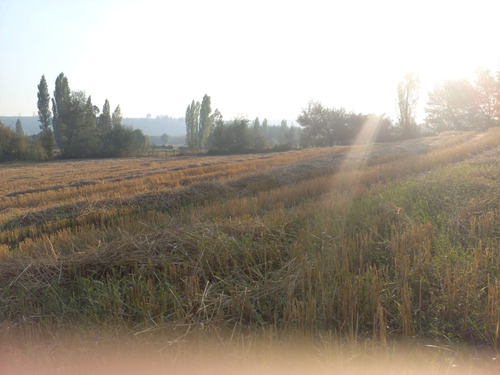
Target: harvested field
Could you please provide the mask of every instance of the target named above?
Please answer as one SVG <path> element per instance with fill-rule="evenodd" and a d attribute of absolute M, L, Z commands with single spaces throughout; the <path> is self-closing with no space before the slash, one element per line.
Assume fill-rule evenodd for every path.
<path fill-rule="evenodd" d="M 68 225 L 74 225 L 74 218 L 92 216 L 90 220 L 116 209 L 139 209 L 146 210 L 152 207 L 167 211 L 182 204 L 192 204 L 193 200 L 204 201 L 211 198 L 228 198 L 254 195 L 261 192 L 332 174 L 338 171 L 341 165 L 352 167 L 357 164 L 364 165 L 364 160 L 373 165 L 379 165 L 421 154 L 424 149 L 439 148 L 441 144 L 450 142 L 447 137 L 440 136 L 426 139 L 401 142 L 390 146 L 377 145 L 368 149 L 364 146 L 341 147 L 262 155 L 187 158 L 181 157 L 164 159 L 152 158 L 137 158 L 102 160 L 66 161 L 27 165 L 0 166 L 4 178 L 0 184 L 1 195 L 0 200 L 0 244 L 11 245 L 23 239 L 24 234 L 17 235 L 8 233 L 10 228 L 22 232 L 21 227 L 29 231 L 34 225 L 69 219 Z M 465 140 L 466 136 L 458 134 L 457 138 Z M 61 223 L 56 229 L 64 229 Z M 41 233 L 51 233 L 50 229 Z M 29 237 L 33 239 L 33 230 Z"/>
<path fill-rule="evenodd" d="M 174 331 L 191 331 L 233 339 L 253 336 L 257 332 L 268 342 L 294 336 L 315 340 L 327 336 L 353 343 L 374 341 L 386 348 L 394 340 L 413 340 L 454 350 L 454 345 L 467 344 L 486 348 L 486 356 L 498 349 L 500 310 L 500 128 L 484 134 L 456 132 L 433 137 L 386 144 L 362 145 L 247 156 L 152 158 L 68 161 L 0 166 L 0 335 L 30 335 L 46 339 L 46 334 L 91 328 L 136 335 L 143 332 Z"/>

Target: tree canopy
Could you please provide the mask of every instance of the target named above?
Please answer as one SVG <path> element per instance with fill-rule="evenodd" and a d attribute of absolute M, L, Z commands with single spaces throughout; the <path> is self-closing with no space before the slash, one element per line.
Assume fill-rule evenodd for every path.
<path fill-rule="evenodd" d="M 390 119 L 384 116 L 359 114 L 347 111 L 343 108 L 328 108 L 317 102 L 310 102 L 307 108 L 303 109 L 297 120 L 302 127 L 301 145 L 304 147 L 326 147 L 338 145 L 348 145 L 358 141 L 364 142 L 379 141 L 385 141 L 393 138 L 394 127 Z M 366 133 L 373 135 L 370 139 L 357 139 L 362 130 Z"/>
<path fill-rule="evenodd" d="M 492 126 L 496 126 L 500 125 L 500 69 L 496 78 L 490 71 L 486 70 L 479 71 L 474 82 L 469 81 L 464 79 L 460 80 L 448 80 L 435 86 L 433 90 L 429 93 L 426 109 L 426 122 L 429 127 L 436 131 L 451 130 L 484 130 Z"/>
<path fill-rule="evenodd" d="M 66 77 L 61 73 L 56 80 L 53 103 L 53 125 L 56 142 L 61 151 L 61 156 L 69 158 L 125 156 L 144 151 L 148 146 L 148 139 L 141 131 L 122 126 L 122 116 L 119 104 L 111 116 L 110 111 L 110 104 L 106 98 L 102 112 L 98 117 L 99 109 L 92 103 L 91 96 L 87 97 L 84 91 L 71 91 Z"/>
<path fill-rule="evenodd" d="M 148 138 L 139 130 L 135 130 L 130 127 L 122 125 L 122 113 L 119 105 L 111 115 L 110 102 L 106 99 L 102 111 L 92 102 L 92 98 L 83 91 L 74 91 L 70 90 L 68 78 L 61 72 L 56 79 L 54 92 L 52 100 L 52 114 L 49 108 L 50 97 L 45 76 L 43 75 L 38 86 L 37 103 L 41 133 L 29 138 L 24 137 L 25 141 L 28 140 L 28 158 L 43 159 L 53 156 L 56 144 L 59 150 L 59 155 L 64 158 L 101 157 L 126 156 L 141 153 L 147 150 L 149 145 Z"/>

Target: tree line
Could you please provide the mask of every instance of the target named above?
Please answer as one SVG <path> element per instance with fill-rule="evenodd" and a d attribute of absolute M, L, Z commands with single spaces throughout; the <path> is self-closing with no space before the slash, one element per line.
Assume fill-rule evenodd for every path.
<path fill-rule="evenodd" d="M 416 110 L 420 88 L 419 77 L 414 74 L 408 74 L 397 84 L 397 99 L 398 117 L 395 123 L 385 116 L 365 115 L 348 112 L 343 108 L 328 108 L 313 102 L 299 115 L 298 122 L 302 127 L 301 147 L 328 146 L 349 144 L 355 141 L 362 128 L 367 124 L 374 128 L 372 141 L 388 141 L 412 138 L 430 133 L 434 134 L 448 130 L 472 130 L 483 131 L 491 127 L 500 126 L 500 68 L 495 76 L 490 70 L 479 70 L 473 82 L 465 79 L 457 80 L 447 80 L 436 85 L 432 91 L 428 93 L 428 100 L 424 109 L 426 116 L 422 124 L 417 124 L 416 117 Z"/>
<path fill-rule="evenodd" d="M 280 125 L 269 125 L 267 118 L 261 123 L 258 117 L 252 121 L 243 117 L 235 118 L 229 121 L 224 121 L 222 116 L 217 109 L 213 114 L 210 110 L 210 97 L 205 95 L 202 104 L 193 101 L 186 109 L 186 145 L 193 150 L 205 150 L 212 154 L 229 154 L 288 150 L 303 147 L 321 147 L 352 143 L 354 139 L 367 121 L 378 122 L 379 134 L 377 140 L 386 141 L 393 139 L 391 131 L 393 126 L 390 120 L 384 116 L 380 116 L 356 114 L 348 112 L 344 109 L 330 109 L 317 102 L 311 102 L 307 108 L 302 111 L 297 120 L 301 127 L 289 126 L 286 120 L 282 120 Z M 208 110 L 206 117 L 210 121 L 203 121 L 201 117 L 203 102 Z"/>
<path fill-rule="evenodd" d="M 302 110 L 297 119 L 300 128 L 288 127 L 285 120 L 279 127 L 269 127 L 265 119 L 261 126 L 258 117 L 252 122 L 245 118 L 236 118 L 230 121 L 224 121 L 219 111 L 211 112 L 210 99 L 206 94 L 201 103 L 193 101 L 188 107 L 186 113 L 186 145 L 193 150 L 207 150 L 212 153 L 233 153 L 260 152 L 272 149 L 286 149 L 298 147 L 323 147 L 348 144 L 367 141 L 383 142 L 417 137 L 424 134 L 441 132 L 447 130 L 485 130 L 490 127 L 500 125 L 500 68 L 496 75 L 487 70 L 480 70 L 473 83 L 466 80 L 448 80 L 436 85 L 428 95 L 428 101 L 425 108 L 426 117 L 423 123 L 417 125 L 416 112 L 421 82 L 416 74 L 408 74 L 396 85 L 398 117 L 395 122 L 384 115 L 365 114 L 350 112 L 343 108 L 329 108 L 318 102 L 311 102 Z M 360 139 L 359 134 L 368 127 L 371 135 L 370 139 Z"/>
<path fill-rule="evenodd" d="M 121 111 L 119 104 L 111 114 L 109 100 L 105 100 L 102 111 L 92 103 L 91 95 L 87 97 L 83 91 L 70 91 L 67 77 L 62 73 L 56 78 L 53 99 L 50 98 L 47 82 L 43 74 L 38 86 L 37 103 L 40 126 L 40 133 L 31 137 L 25 136 L 19 120 L 15 132 L 0 123 L 0 160 L 39 160 L 51 158 L 56 154 L 63 158 L 109 157 L 126 156 L 142 153 L 148 149 L 148 138 L 139 130 L 123 125 Z"/>
<path fill-rule="evenodd" d="M 54 96 L 52 100 L 52 126 L 55 143 L 59 147 L 61 156 L 65 158 L 126 156 L 143 151 L 148 147 L 148 140 L 141 130 L 135 130 L 122 124 L 122 116 L 119 104 L 111 114 L 110 102 L 106 99 L 101 112 L 99 108 L 92 103 L 91 96 L 87 96 L 83 91 L 70 91 L 67 77 L 62 73 L 56 78 Z M 45 78 L 43 75 L 39 86 L 38 101 L 42 144 L 50 157 L 53 151 L 53 142 L 51 138 L 49 100 Z"/>
<path fill-rule="evenodd" d="M 406 75 L 397 86 L 398 119 L 394 122 L 384 115 L 365 114 L 350 112 L 343 108 L 329 108 L 317 102 L 310 102 L 298 116 L 297 121 L 300 127 L 289 127 L 284 119 L 279 126 L 270 126 L 266 119 L 261 123 L 258 117 L 253 121 L 243 118 L 237 118 L 226 122 L 218 110 L 212 111 L 210 97 L 206 94 L 200 103 L 193 100 L 187 107 L 185 116 L 186 132 L 186 146 L 193 150 L 207 150 L 212 153 L 224 154 L 231 153 L 261 152 L 271 150 L 282 150 L 300 147 L 320 147 L 350 144 L 359 140 L 358 135 L 367 125 L 373 129 L 370 141 L 388 141 L 420 136 L 423 131 L 435 133 L 446 130 L 481 130 L 500 125 L 500 68 L 495 75 L 489 70 L 480 70 L 474 81 L 464 80 L 448 80 L 436 85 L 429 94 L 425 110 L 426 117 L 423 123 L 418 124 L 415 118 L 420 86 L 418 76 L 411 74 Z M 43 75 L 38 86 L 37 103 L 40 126 L 40 133 L 30 137 L 25 136 L 19 120 L 14 131 L 0 122 L 0 160 L 37 160 L 50 158 L 56 155 L 65 158 L 128 156 L 144 152 L 149 146 L 148 138 L 142 132 L 123 125 L 120 105 L 112 112 L 107 98 L 101 110 L 92 103 L 92 99 L 82 91 L 70 91 L 67 77 L 62 72 L 56 79 L 53 98 L 50 97 L 46 79 Z"/>
<path fill-rule="evenodd" d="M 299 129 L 293 126 L 289 128 L 286 120 L 282 120 L 279 126 L 268 125 L 268 120 L 264 119 L 261 125 L 258 116 L 252 123 L 249 119 L 241 117 L 225 122 L 222 115 L 217 109 L 212 113 L 210 96 L 205 95 L 201 103 L 193 101 L 187 106 L 185 119 L 186 127 L 186 144 L 189 149 L 198 151 L 205 150 L 212 154 L 226 154 L 260 152 L 271 150 L 284 150 L 299 147 Z"/>
<path fill-rule="evenodd" d="M 261 125 L 258 116 L 253 122 L 245 118 L 236 118 L 230 121 L 223 121 L 222 118 L 216 123 L 207 140 L 207 149 L 210 154 L 216 154 L 256 153 L 270 151 L 283 151 L 299 147 L 299 131 L 297 127 L 288 127 L 286 120 L 282 120 L 279 126 L 268 125 L 267 119 L 264 119 Z"/>

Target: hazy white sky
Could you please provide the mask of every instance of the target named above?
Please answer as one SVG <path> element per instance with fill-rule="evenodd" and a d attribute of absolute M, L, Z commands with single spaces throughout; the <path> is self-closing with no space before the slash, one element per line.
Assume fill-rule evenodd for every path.
<path fill-rule="evenodd" d="M 500 62 L 498 13 L 500 4 L 497 0 L 450 1 L 430 0 L 411 1 L 367 0 L 332 1 L 310 0 L 299 1 L 263 0 L 241 1 L 209 0 L 156 1 L 150 0 L 0 0 L 0 115 L 27 116 L 37 112 L 37 86 L 44 73 L 52 95 L 57 74 L 64 71 L 72 90 L 84 90 L 100 108 L 108 98 L 113 108 L 119 103 L 124 117 L 143 117 L 147 114 L 183 117 L 187 106 L 192 99 L 201 100 L 205 93 L 211 96 L 213 109 L 218 108 L 226 120 L 238 115 L 274 119 L 294 119 L 311 99 L 328 106 L 366 113 L 385 113 L 395 118 L 395 90 L 397 83 L 408 71 L 420 73 L 423 87 L 420 104 L 425 105 L 425 92 L 444 78 L 470 77 L 479 66 L 487 66 L 497 70 Z"/>

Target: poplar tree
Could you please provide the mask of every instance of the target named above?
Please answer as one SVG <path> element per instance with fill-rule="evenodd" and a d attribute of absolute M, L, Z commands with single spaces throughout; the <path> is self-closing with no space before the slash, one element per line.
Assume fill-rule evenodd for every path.
<path fill-rule="evenodd" d="M 68 124 L 71 108 L 71 93 L 69 87 L 68 81 L 63 72 L 56 78 L 54 95 L 52 102 L 53 122 L 52 120 L 55 140 L 63 154 L 67 147 L 70 135 L 68 128 Z"/>
<path fill-rule="evenodd" d="M 113 129 L 114 128 L 118 128 L 122 127 L 122 115 L 120 106 L 118 105 L 115 109 L 112 115 L 112 119 L 111 120 Z"/>
<path fill-rule="evenodd" d="M 122 125 L 122 115 L 120 106 L 118 105 L 115 109 L 112 115 L 111 120 L 111 127 L 112 125 L 110 144 L 109 150 L 107 152 L 114 156 L 122 155 L 126 150 L 126 138 L 123 126 Z"/>
<path fill-rule="evenodd" d="M 212 113 L 210 96 L 206 95 L 203 98 L 202 103 L 193 101 L 186 109 L 185 124 L 186 122 L 186 143 L 189 148 L 197 150 L 204 149 L 215 120 L 220 114 L 218 110 Z"/>
<path fill-rule="evenodd" d="M 101 155 L 106 156 L 110 155 L 113 146 L 112 137 L 113 137 L 112 130 L 112 121 L 111 116 L 110 105 L 108 99 L 106 99 L 103 107 L 102 111 L 97 120 L 97 132 L 99 139 L 99 146 Z"/>
<path fill-rule="evenodd" d="M 52 156 L 55 144 L 54 136 L 51 127 L 51 112 L 49 107 L 50 105 L 50 99 L 47 82 L 44 75 L 42 75 L 40 82 L 38 86 L 38 94 L 37 92 L 38 100 L 37 105 L 41 132 L 40 139 L 42 146 L 46 153 L 48 157 Z"/>
<path fill-rule="evenodd" d="M 185 119 L 186 127 L 186 142 L 187 146 L 191 149 L 197 149 L 198 139 L 198 127 L 201 107 L 200 103 L 193 100 L 191 104 L 187 106 Z"/>
<path fill-rule="evenodd" d="M 103 108 L 102 112 L 99 117 L 97 123 L 97 128 L 99 136 L 104 137 L 111 131 L 111 116 L 110 105 L 108 99 L 106 99 Z"/>
<path fill-rule="evenodd" d="M 91 98 L 89 95 L 86 105 L 85 110 L 85 114 L 82 128 L 80 134 L 84 141 L 85 147 L 83 151 L 84 155 L 89 156 L 95 156 L 100 150 L 99 145 L 97 129 L 96 125 L 97 121 L 96 115 L 99 111 L 97 107 L 93 105 Z"/>
<path fill-rule="evenodd" d="M 198 141 L 197 148 L 202 149 L 205 147 L 206 141 L 209 135 L 214 121 L 214 117 L 211 113 L 211 100 L 209 96 L 205 94 L 202 101 L 200 109 L 199 129 L 198 134 Z"/>

